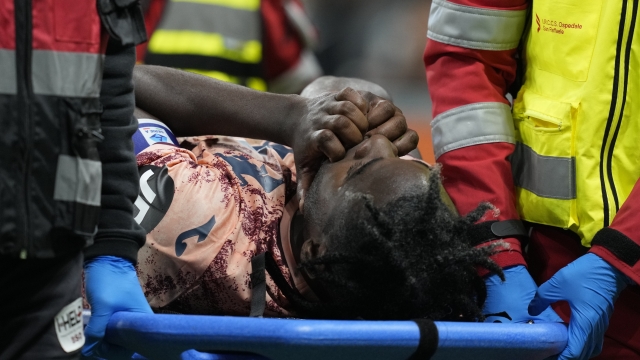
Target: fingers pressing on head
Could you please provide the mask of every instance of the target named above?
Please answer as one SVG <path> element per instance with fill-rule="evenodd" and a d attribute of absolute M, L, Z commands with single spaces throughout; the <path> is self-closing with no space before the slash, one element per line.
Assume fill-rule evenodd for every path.
<path fill-rule="evenodd" d="M 399 115 L 402 116 L 402 112 L 394 104 L 387 100 L 381 98 L 377 98 L 370 103 L 371 107 L 367 117 L 369 129 L 374 129 L 383 124 L 392 118 Z"/>
<path fill-rule="evenodd" d="M 304 201 L 307 191 L 310 187 L 319 168 L 321 163 L 325 157 L 334 162 L 343 159 L 346 153 L 346 149 L 333 131 L 328 129 L 323 129 L 314 132 L 309 140 L 310 152 L 305 156 L 296 158 L 297 176 L 297 193 L 299 200 L 299 208 L 302 213 L 304 206 Z"/>
<path fill-rule="evenodd" d="M 368 115 L 368 119 L 370 131 L 365 134 L 366 138 L 376 134 L 380 134 L 388 138 L 398 148 L 398 156 L 402 156 L 407 154 L 416 148 L 419 140 L 418 134 L 414 130 L 408 129 L 406 119 L 401 110 L 389 101 L 382 98 L 377 97 L 370 102 L 371 109 Z"/>
<path fill-rule="evenodd" d="M 377 134 L 382 135 L 388 138 L 392 142 L 396 140 L 402 136 L 407 132 L 407 125 L 405 117 L 400 113 L 396 113 L 397 115 L 386 118 L 384 122 L 368 131 L 365 135 L 369 137 Z"/>
<path fill-rule="evenodd" d="M 367 129 L 367 119 L 354 104 L 344 101 L 333 105 L 328 112 L 330 115 L 325 123 L 323 127 L 332 131 L 343 143 L 348 148 L 349 148 L 359 143 L 363 140 L 363 135 Z"/>
<path fill-rule="evenodd" d="M 338 139 L 333 131 L 326 129 L 322 129 L 324 130 L 319 130 L 314 133 L 311 138 L 313 145 L 317 150 L 325 155 L 330 161 L 334 162 L 339 160 L 344 157 L 346 152 L 345 148 L 339 139 Z"/>
<path fill-rule="evenodd" d="M 299 211 L 304 214 L 304 202 L 307 192 L 310 187 L 313 180 L 316 174 L 316 171 L 311 171 L 311 169 L 299 169 L 297 175 L 297 193 L 299 204 Z"/>
<path fill-rule="evenodd" d="M 293 145 L 298 171 L 298 192 L 301 210 L 304 203 L 304 196 L 312 181 L 322 161 L 326 158 L 333 162 L 340 160 L 345 156 L 346 150 L 362 142 L 364 134 L 369 126 L 366 116 L 369 106 L 361 94 L 350 88 L 345 88 L 338 93 L 321 95 L 314 99 L 310 99 L 314 116 L 310 117 L 308 122 L 304 122 Z"/>
<path fill-rule="evenodd" d="M 400 110 L 392 104 L 385 100 L 380 100 L 372 109 L 369 114 L 369 121 L 371 125 L 378 124 L 364 135 L 368 137 L 378 134 L 385 136 L 398 148 L 398 155 L 401 156 L 405 155 L 416 148 L 419 140 L 418 134 L 414 130 L 408 129 L 406 119 Z"/>
<path fill-rule="evenodd" d="M 335 95 L 335 99 L 338 101 L 347 101 L 352 103 L 360 110 L 362 114 L 366 115 L 369 110 L 369 102 L 357 91 L 349 87 L 342 90 Z"/>
<path fill-rule="evenodd" d="M 419 141 L 419 137 L 416 131 L 412 130 L 413 129 L 408 129 L 404 134 L 392 143 L 397 147 L 398 152 L 398 156 L 403 156 L 408 154 L 415 149 L 416 149 Z"/>

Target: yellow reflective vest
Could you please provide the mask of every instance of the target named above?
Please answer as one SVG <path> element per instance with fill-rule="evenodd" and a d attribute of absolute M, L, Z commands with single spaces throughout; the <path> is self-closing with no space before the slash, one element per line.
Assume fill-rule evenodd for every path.
<path fill-rule="evenodd" d="M 513 111 L 517 142 L 516 149 L 511 159 L 517 195 L 518 210 L 524 220 L 570 229 L 581 237 L 583 245 L 589 246 L 592 238 L 599 229 L 608 226 L 640 177 L 640 35 L 638 31 L 638 0 L 613 1 L 593 0 L 535 0 L 531 12 L 531 24 L 524 39 L 526 68 L 524 83 L 514 102 Z"/>
<path fill-rule="evenodd" d="M 145 63 L 179 68 L 205 75 L 225 81 L 243 85 L 259 90 L 266 90 L 267 86 L 263 77 L 262 24 L 260 9 L 260 0 L 170 0 L 165 7 L 161 21 L 149 41 Z"/>

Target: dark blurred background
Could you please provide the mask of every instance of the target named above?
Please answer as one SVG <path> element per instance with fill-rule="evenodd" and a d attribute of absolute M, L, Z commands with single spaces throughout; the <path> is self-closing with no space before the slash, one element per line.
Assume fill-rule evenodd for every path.
<path fill-rule="evenodd" d="M 420 136 L 419 148 L 425 161 L 434 162 L 430 135 L 431 105 L 427 87 L 422 57 L 426 41 L 427 25 L 431 0 L 302 0 L 307 12 L 320 32 L 320 42 L 316 50 L 317 55 L 326 75 L 357 77 L 378 83 L 390 92 L 396 104 L 403 112 L 409 122 L 409 127 L 417 131 Z"/>

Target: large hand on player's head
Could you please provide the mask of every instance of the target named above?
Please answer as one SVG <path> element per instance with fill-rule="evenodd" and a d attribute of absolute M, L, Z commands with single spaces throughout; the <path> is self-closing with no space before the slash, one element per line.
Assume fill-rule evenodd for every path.
<path fill-rule="evenodd" d="M 369 111 L 367 115 L 368 125 L 368 130 L 364 137 L 366 138 L 378 134 L 385 136 L 398 148 L 398 156 L 403 156 L 416 149 L 419 139 L 418 135 L 415 131 L 408 128 L 406 120 L 401 110 L 390 101 L 384 98 L 367 91 L 360 91 L 361 94 L 369 104 Z"/>
<path fill-rule="evenodd" d="M 293 137 L 290 143 L 293 147 L 297 171 L 298 195 L 301 210 L 303 209 L 304 197 L 312 182 L 322 162 L 326 160 L 333 162 L 341 160 L 348 149 L 360 143 L 364 138 L 377 134 L 384 135 L 396 145 L 399 156 L 406 154 L 417 147 L 418 137 L 416 132 L 407 128 L 406 120 L 399 109 L 390 102 L 367 91 L 357 91 L 348 87 L 340 91 L 325 93 L 307 100 L 307 111 L 304 117 L 294 126 Z"/>

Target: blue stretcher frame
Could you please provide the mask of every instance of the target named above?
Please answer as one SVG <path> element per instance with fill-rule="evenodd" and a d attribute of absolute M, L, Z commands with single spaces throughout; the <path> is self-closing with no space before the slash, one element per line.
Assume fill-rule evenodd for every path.
<path fill-rule="evenodd" d="M 106 340 L 135 351 L 141 358 L 158 359 L 194 359 L 203 360 L 294 359 L 314 360 L 319 359 L 405 359 L 410 357 L 418 347 L 420 336 L 417 324 L 410 321 L 354 321 L 312 320 L 186 315 L 146 314 L 120 312 L 114 314 L 110 320 L 106 334 Z M 520 324 L 470 323 L 456 322 L 435 322 L 439 334 L 438 347 L 432 359 L 437 360 L 445 359 L 540 360 L 561 352 L 567 344 L 567 327 L 560 323 Z"/>

